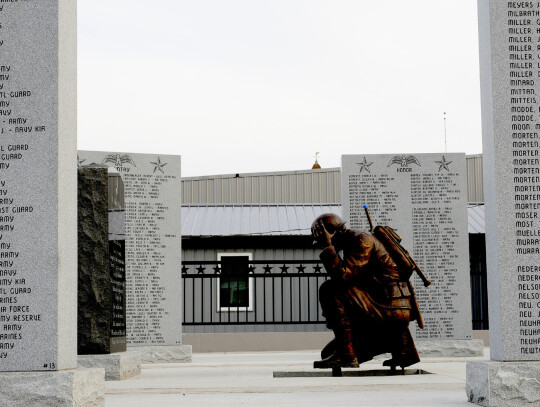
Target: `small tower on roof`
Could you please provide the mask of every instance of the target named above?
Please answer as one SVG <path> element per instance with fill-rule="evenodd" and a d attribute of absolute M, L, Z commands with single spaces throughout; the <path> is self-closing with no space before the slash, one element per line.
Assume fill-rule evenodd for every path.
<path fill-rule="evenodd" d="M 312 169 L 321 169 L 321 167 L 318 162 L 318 156 L 319 152 L 316 152 L 315 161 L 315 162 L 312 167 Z"/>

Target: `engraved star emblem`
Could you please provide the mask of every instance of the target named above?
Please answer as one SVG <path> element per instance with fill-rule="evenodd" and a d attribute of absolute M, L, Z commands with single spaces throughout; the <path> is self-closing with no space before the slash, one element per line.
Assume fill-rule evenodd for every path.
<path fill-rule="evenodd" d="M 439 169 L 438 172 L 439 172 L 443 169 L 447 170 L 449 172 L 450 170 L 448 166 L 453 162 L 451 161 L 446 161 L 444 154 L 441 161 L 435 161 L 435 163 L 439 165 Z"/>
<path fill-rule="evenodd" d="M 154 173 L 158 170 L 164 173 L 163 168 L 168 163 L 162 163 L 159 156 L 155 162 L 151 162 L 151 164 L 155 166 L 153 173 Z"/>
<path fill-rule="evenodd" d="M 360 166 L 360 172 L 361 174 L 364 169 L 369 173 L 370 173 L 370 169 L 368 168 L 374 163 L 372 162 L 367 162 L 367 160 L 365 156 L 363 162 L 357 163 L 356 164 Z"/>
<path fill-rule="evenodd" d="M 77 166 L 79 167 L 87 160 L 85 159 L 80 159 L 78 155 L 77 156 Z"/>

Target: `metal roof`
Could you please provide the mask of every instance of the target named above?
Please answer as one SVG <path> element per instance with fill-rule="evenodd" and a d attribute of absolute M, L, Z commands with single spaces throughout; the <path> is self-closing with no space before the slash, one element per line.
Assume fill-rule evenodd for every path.
<path fill-rule="evenodd" d="M 253 236 L 298 235 L 309 235 L 313 220 L 321 214 L 330 212 L 341 215 L 341 205 L 331 205 L 316 204 L 312 205 L 207 205 L 201 206 L 182 205 L 182 236 L 232 236 L 236 235 Z"/>
<path fill-rule="evenodd" d="M 182 205 L 182 236 L 273 236 L 296 235 L 309 235 L 312 222 L 318 215 L 329 212 L 342 215 L 341 205 L 331 204 L 321 205 L 317 204 L 303 205 Z M 484 205 L 469 205 L 468 210 L 468 232 L 472 234 L 485 233 L 485 220 Z"/>

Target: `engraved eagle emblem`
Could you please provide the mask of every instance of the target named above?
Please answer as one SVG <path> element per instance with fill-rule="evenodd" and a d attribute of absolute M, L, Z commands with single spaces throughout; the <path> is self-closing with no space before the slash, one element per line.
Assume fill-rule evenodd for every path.
<path fill-rule="evenodd" d="M 125 154 L 110 154 L 106 156 L 102 162 L 102 164 L 111 163 L 113 163 L 114 166 L 119 167 L 123 166 L 123 164 L 127 163 L 132 165 L 136 168 L 136 165 L 132 158 L 129 155 Z"/>
<path fill-rule="evenodd" d="M 415 156 L 411 155 L 401 155 L 397 156 L 394 156 L 390 161 L 387 166 L 388 167 L 389 167 L 394 164 L 398 164 L 402 167 L 407 167 L 411 164 L 415 164 L 419 166 L 421 166 L 420 162 L 418 160 Z"/>

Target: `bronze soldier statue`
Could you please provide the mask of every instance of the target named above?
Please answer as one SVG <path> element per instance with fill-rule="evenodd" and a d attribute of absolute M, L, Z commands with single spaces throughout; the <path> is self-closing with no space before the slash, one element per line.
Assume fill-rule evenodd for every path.
<path fill-rule="evenodd" d="M 358 367 L 360 363 L 370 360 L 375 356 L 382 353 L 391 353 L 393 357 L 382 364 L 393 369 L 397 366 L 404 368 L 420 361 L 408 327 L 410 321 L 417 320 L 423 326 L 420 313 L 409 280 L 412 271 L 403 273 L 382 243 L 373 233 L 349 229 L 345 228 L 345 222 L 336 214 L 323 214 L 314 221 L 311 230 L 316 243 L 322 248 L 321 259 L 327 272 L 332 277 L 320 286 L 320 303 L 329 328 L 334 331 L 335 337 L 321 352 L 322 360 L 314 362 L 314 368 Z M 342 258 L 338 253 L 343 251 Z"/>

